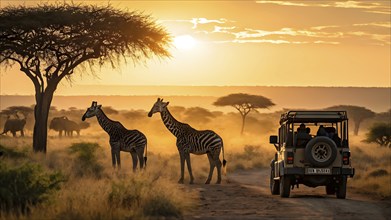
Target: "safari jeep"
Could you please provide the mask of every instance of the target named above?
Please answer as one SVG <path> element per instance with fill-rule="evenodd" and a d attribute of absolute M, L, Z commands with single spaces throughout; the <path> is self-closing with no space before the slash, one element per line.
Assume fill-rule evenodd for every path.
<path fill-rule="evenodd" d="M 347 177 L 354 177 L 354 170 L 351 166 L 348 133 L 348 120 L 346 111 L 290 111 L 281 115 L 278 136 L 270 136 L 270 143 L 274 145 L 277 151 L 274 158 L 271 162 L 270 183 L 271 194 L 289 198 L 291 189 L 302 184 L 311 187 L 325 186 L 325 190 L 328 195 L 335 194 L 337 198 L 345 199 L 346 195 Z"/>

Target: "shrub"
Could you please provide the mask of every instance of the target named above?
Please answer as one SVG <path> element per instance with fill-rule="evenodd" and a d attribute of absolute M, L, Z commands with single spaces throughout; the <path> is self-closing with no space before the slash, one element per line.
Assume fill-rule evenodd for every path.
<path fill-rule="evenodd" d="M 62 174 L 58 172 L 52 173 L 45 173 L 39 165 L 31 163 L 26 163 L 18 167 L 9 168 L 4 163 L 0 163 L 0 211 L 6 212 L 25 213 L 29 213 L 29 206 L 34 206 L 48 199 L 50 194 L 55 191 L 60 189 L 60 183 L 64 181 Z"/>
<path fill-rule="evenodd" d="M 388 174 L 387 170 L 382 169 L 378 169 L 376 170 L 375 170 L 369 173 L 368 176 L 369 177 L 374 177 L 387 176 L 389 173 Z"/>
<path fill-rule="evenodd" d="M 391 148 L 391 123 L 376 123 L 370 128 L 369 133 L 366 134 L 367 138 L 363 141 L 365 142 L 372 143 L 376 143 L 380 145 L 381 146 L 383 146 Z"/>
<path fill-rule="evenodd" d="M 102 150 L 100 146 L 96 143 L 93 143 L 84 142 L 80 143 L 76 143 L 70 146 L 69 150 L 70 154 L 77 154 L 77 157 L 75 162 L 74 165 L 75 174 L 78 176 L 86 176 L 91 175 L 97 178 L 101 178 L 103 173 L 103 167 L 98 161 L 98 159 L 96 155 L 96 151 L 98 150 Z"/>
<path fill-rule="evenodd" d="M 144 215 L 148 216 L 161 217 L 161 216 L 168 217 L 180 217 L 182 213 L 181 209 L 168 197 L 170 195 L 156 194 L 154 195 L 149 195 L 146 199 L 143 206 L 143 211 Z"/>
<path fill-rule="evenodd" d="M 178 193 L 178 189 L 172 189 L 173 184 L 159 178 L 154 178 L 151 176 L 147 176 L 143 174 L 133 176 L 129 179 L 113 182 L 111 191 L 108 195 L 108 202 L 112 211 L 122 209 L 128 210 L 134 218 L 151 217 L 180 217 L 186 205 L 187 201 L 179 196 L 185 192 Z"/>
<path fill-rule="evenodd" d="M 3 147 L 5 146 L 0 145 L 0 156 L 2 157 L 6 157 L 14 159 L 24 158 L 27 157 L 27 153 L 26 152 L 22 152 L 15 150 L 11 148 Z"/>

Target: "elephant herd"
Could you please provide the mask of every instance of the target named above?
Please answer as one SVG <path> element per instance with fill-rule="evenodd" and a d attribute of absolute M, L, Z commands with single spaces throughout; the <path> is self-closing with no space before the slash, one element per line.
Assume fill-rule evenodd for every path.
<path fill-rule="evenodd" d="M 59 135 L 61 138 L 64 132 L 64 136 L 69 136 L 69 137 L 73 136 L 73 132 L 76 132 L 78 136 L 79 134 L 80 136 L 80 131 L 89 127 L 89 123 L 83 122 L 79 124 L 73 121 L 68 119 L 65 115 L 61 117 L 54 117 L 51 121 L 49 127 L 49 129 L 53 129 L 54 131 L 59 132 Z M 3 131 L 0 135 L 9 133 L 10 132 L 12 133 L 13 137 L 16 137 L 16 132 L 20 132 L 20 133 L 23 138 L 24 134 L 24 129 L 26 122 L 26 118 L 21 119 L 17 118 L 12 118 L 8 117 L 4 125 L 4 127 Z"/>
<path fill-rule="evenodd" d="M 61 116 L 63 117 L 56 117 L 51 120 L 49 127 L 49 129 L 52 129 L 58 132 L 59 132 L 59 136 L 61 137 L 64 131 L 64 136 L 69 136 L 69 137 L 73 136 L 73 132 L 76 132 L 79 137 L 80 133 L 80 130 L 85 129 L 89 127 L 89 124 L 85 122 L 83 122 L 79 124 L 73 121 L 68 119 L 66 116 Z"/>

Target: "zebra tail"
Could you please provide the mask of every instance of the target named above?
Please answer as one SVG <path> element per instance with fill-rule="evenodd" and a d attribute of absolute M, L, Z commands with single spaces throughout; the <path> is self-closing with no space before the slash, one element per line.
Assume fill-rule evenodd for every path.
<path fill-rule="evenodd" d="M 147 144 L 146 142 L 145 150 L 144 163 L 145 168 L 147 164 Z"/>
<path fill-rule="evenodd" d="M 225 176 L 227 172 L 226 171 L 226 167 L 227 161 L 225 160 L 224 149 L 224 145 L 222 140 L 222 146 L 223 160 L 223 173 Z"/>

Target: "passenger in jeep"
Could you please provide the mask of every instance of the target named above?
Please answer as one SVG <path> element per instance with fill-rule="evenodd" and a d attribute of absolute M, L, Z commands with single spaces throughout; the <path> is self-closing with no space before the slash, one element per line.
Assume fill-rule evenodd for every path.
<path fill-rule="evenodd" d="M 307 143 L 311 140 L 311 137 L 308 131 L 308 134 L 307 131 L 310 128 L 306 128 L 305 124 L 302 123 L 298 129 L 297 128 L 297 133 L 295 137 L 295 141 L 294 146 L 299 147 L 305 147 Z"/>
<path fill-rule="evenodd" d="M 317 136 L 328 136 L 328 134 L 325 129 L 323 125 L 320 125 L 317 132 Z"/>
<path fill-rule="evenodd" d="M 336 132 L 336 129 L 333 127 L 327 127 L 326 130 L 328 133 L 328 137 L 334 141 L 336 143 L 337 147 L 341 147 L 341 139 Z"/>

